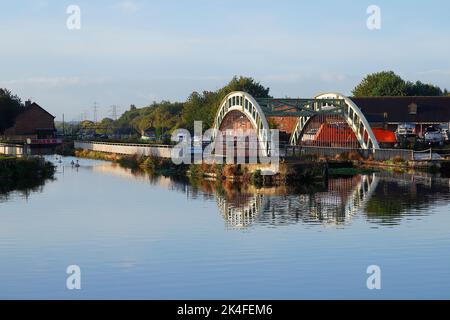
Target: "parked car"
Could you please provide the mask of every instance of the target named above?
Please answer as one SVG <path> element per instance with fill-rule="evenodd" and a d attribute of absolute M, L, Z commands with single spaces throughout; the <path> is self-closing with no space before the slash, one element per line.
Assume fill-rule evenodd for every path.
<path fill-rule="evenodd" d="M 449 130 L 447 129 L 443 130 L 441 132 L 445 141 L 448 142 L 449 140 Z"/>
<path fill-rule="evenodd" d="M 416 125 L 413 123 L 403 123 L 399 124 L 397 129 L 396 132 L 395 131 L 397 137 L 412 137 L 416 136 Z"/>
<path fill-rule="evenodd" d="M 439 125 L 439 128 L 444 138 L 445 142 L 448 142 L 449 140 L 449 123 L 444 123 Z"/>
<path fill-rule="evenodd" d="M 433 144 L 437 144 L 441 145 L 444 144 L 445 139 L 443 135 L 439 129 L 431 126 L 429 127 L 427 127 L 425 131 L 424 138 L 425 142 L 431 145 Z"/>

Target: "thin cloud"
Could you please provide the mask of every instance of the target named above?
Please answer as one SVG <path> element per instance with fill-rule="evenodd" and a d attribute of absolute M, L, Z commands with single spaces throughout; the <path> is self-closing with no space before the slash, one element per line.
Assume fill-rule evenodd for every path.
<path fill-rule="evenodd" d="M 71 77 L 33 77 L 31 78 L 17 79 L 0 81 L 0 86 L 5 87 L 27 86 L 46 87 L 64 87 L 79 86 L 88 85 L 103 84 L 108 80 L 105 78 L 93 78 Z"/>
<path fill-rule="evenodd" d="M 450 76 L 450 70 L 440 69 L 434 69 L 430 70 L 418 72 L 419 75 L 437 75 Z"/>
<path fill-rule="evenodd" d="M 137 3 L 133 1 L 122 1 L 115 4 L 114 7 L 116 9 L 126 13 L 133 13 L 139 11 L 140 7 L 141 6 Z"/>
<path fill-rule="evenodd" d="M 325 82 L 340 82 L 346 80 L 346 76 L 342 74 L 324 73 L 322 75 L 321 73 L 320 79 Z"/>

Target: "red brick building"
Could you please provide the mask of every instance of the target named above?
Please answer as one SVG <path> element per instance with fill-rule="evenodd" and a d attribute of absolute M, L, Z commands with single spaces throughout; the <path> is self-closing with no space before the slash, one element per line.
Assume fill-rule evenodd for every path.
<path fill-rule="evenodd" d="M 56 144 L 56 131 L 54 121 L 55 117 L 40 106 L 38 104 L 27 101 L 24 109 L 16 118 L 13 126 L 4 131 L 2 139 L 9 142 L 49 145 Z"/>

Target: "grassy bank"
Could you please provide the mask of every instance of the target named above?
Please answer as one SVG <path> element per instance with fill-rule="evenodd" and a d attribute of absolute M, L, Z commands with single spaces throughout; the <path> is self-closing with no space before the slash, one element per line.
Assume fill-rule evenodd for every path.
<path fill-rule="evenodd" d="M 353 167 L 351 168 L 333 168 L 329 169 L 329 175 L 334 177 L 339 176 L 347 176 L 364 175 L 371 174 L 375 172 L 375 170 L 367 168 L 359 167 Z"/>
<path fill-rule="evenodd" d="M 85 158 L 89 159 L 100 160 L 110 161 L 117 162 L 124 157 L 122 156 L 117 154 L 113 154 L 94 151 L 84 150 L 75 150 L 74 152 L 74 156 L 81 158 Z"/>
<path fill-rule="evenodd" d="M 280 185 L 288 183 L 293 185 L 301 181 L 305 182 L 314 180 L 320 175 L 321 180 L 326 177 L 326 173 L 322 164 L 317 171 L 318 165 L 302 164 L 300 169 L 295 166 L 291 166 L 281 165 L 281 173 L 273 176 L 264 176 L 260 170 L 252 168 L 248 165 L 216 164 L 206 164 L 176 165 L 169 159 L 165 159 L 149 156 L 128 156 L 85 150 L 75 150 L 75 156 L 85 158 L 109 161 L 113 161 L 123 167 L 135 170 L 142 170 L 151 174 L 172 177 L 188 178 L 194 183 L 200 180 L 214 180 L 220 183 L 227 180 L 242 184 L 258 186 L 265 186 Z"/>
<path fill-rule="evenodd" d="M 171 160 L 154 157 L 138 156 L 137 155 L 129 156 L 105 153 L 96 151 L 82 150 L 75 150 L 74 153 L 76 157 L 107 161 L 111 161 L 119 164 L 120 166 L 134 170 L 142 170 L 156 175 L 173 176 L 186 176 L 187 166 L 181 165 L 180 166 L 173 164 Z"/>
<path fill-rule="evenodd" d="M 268 186 L 278 186 L 285 185 L 296 186 L 326 181 L 328 176 L 349 176 L 370 174 L 382 170 L 399 172 L 411 170 L 432 171 L 433 168 L 426 167 L 422 168 L 416 167 L 398 157 L 383 161 L 376 161 L 372 159 L 364 159 L 359 154 L 354 152 L 341 154 L 331 158 L 327 158 L 314 155 L 305 155 L 287 162 L 280 163 L 279 174 L 265 177 L 259 169 L 249 165 L 207 164 L 175 165 L 171 160 L 154 157 L 136 156 L 128 156 L 84 150 L 77 150 L 73 153 L 78 157 L 117 162 L 120 166 L 134 170 L 141 170 L 156 175 L 162 175 L 168 177 L 188 178 L 194 183 L 204 180 L 213 180 L 221 183 L 228 181 L 245 185 L 252 185 L 257 187 Z"/>
<path fill-rule="evenodd" d="M 278 169 L 278 173 L 273 175 L 263 175 L 261 166 L 249 164 L 227 164 L 223 165 L 213 164 L 190 165 L 189 169 L 187 173 L 191 179 L 205 179 L 221 181 L 230 181 L 237 183 L 259 187 L 281 186 L 286 185 L 294 186 L 304 184 L 311 184 L 319 182 L 324 182 L 328 176 L 328 167 L 326 163 L 295 162 L 297 163 L 280 163 Z"/>
<path fill-rule="evenodd" d="M 42 158 L 34 157 L 26 158 L 4 157 L 0 157 L 0 192 L 8 192 L 14 190 L 23 190 L 35 187 L 43 184 L 47 180 L 53 178 L 55 171 L 55 166 Z"/>

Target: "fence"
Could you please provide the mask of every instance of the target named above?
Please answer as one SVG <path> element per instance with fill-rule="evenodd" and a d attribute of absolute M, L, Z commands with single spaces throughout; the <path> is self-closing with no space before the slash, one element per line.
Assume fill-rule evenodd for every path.
<path fill-rule="evenodd" d="M 80 149 L 94 151 L 124 155 L 132 155 L 149 156 L 153 156 L 163 158 L 171 158 L 171 154 L 172 146 L 164 145 L 153 145 L 131 144 L 114 143 L 100 142 L 95 142 L 75 141 L 74 145 L 75 149 Z"/>
<path fill-rule="evenodd" d="M 366 159 L 370 157 L 378 161 L 390 160 L 396 158 L 402 159 L 404 161 L 418 161 L 441 160 L 442 158 L 437 154 L 429 150 L 419 152 L 405 149 L 376 149 L 378 150 L 355 148 L 321 147 L 311 146 L 295 146 L 288 145 L 280 147 L 280 157 L 293 158 L 306 155 L 314 155 L 326 157 L 334 157 L 346 153 L 356 153 Z M 130 144 L 99 142 L 95 142 L 75 141 L 75 148 L 87 150 L 125 155 L 133 155 L 152 156 L 169 159 L 171 158 L 171 152 L 173 147 L 169 145 L 152 145 Z M 14 154 L 20 155 L 24 154 L 23 146 L 16 146 L 0 144 L 0 154 Z"/>
<path fill-rule="evenodd" d="M 414 153 L 412 150 L 398 149 L 381 149 L 373 150 L 357 148 L 327 147 L 305 146 L 285 146 L 284 151 L 280 152 L 281 155 L 287 157 L 296 157 L 306 155 L 314 155 L 326 157 L 335 157 L 342 154 L 347 153 L 356 153 L 365 158 L 373 157 L 373 159 L 379 161 L 388 160 L 396 158 L 400 158 L 405 161 L 414 160 Z"/>
<path fill-rule="evenodd" d="M 414 158 L 413 159 L 417 161 L 425 161 L 442 160 L 446 158 L 448 156 L 444 155 L 441 155 L 437 153 L 433 152 L 432 148 L 427 150 L 421 151 L 415 151 L 413 156 Z"/>
<path fill-rule="evenodd" d="M 404 161 L 409 161 L 414 160 L 414 152 L 413 150 L 401 149 L 378 149 L 374 151 L 372 155 L 374 160 L 380 161 L 393 159 L 398 158 L 402 159 Z"/>

